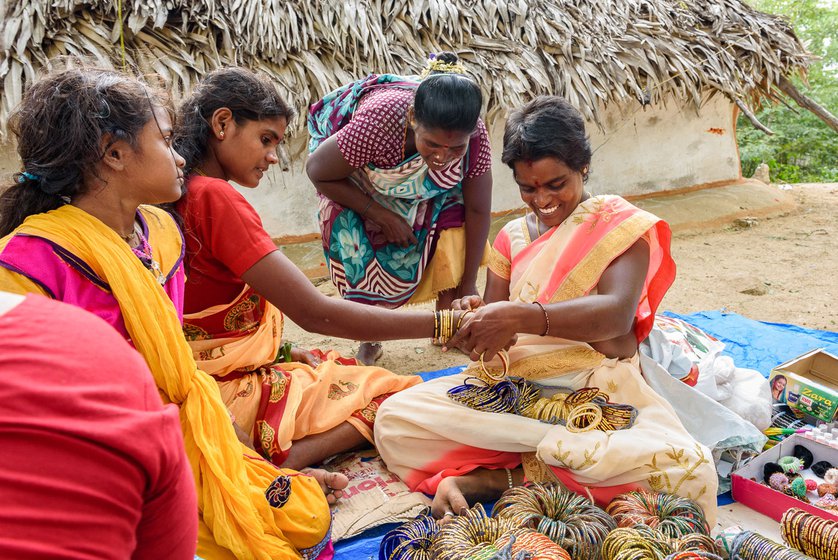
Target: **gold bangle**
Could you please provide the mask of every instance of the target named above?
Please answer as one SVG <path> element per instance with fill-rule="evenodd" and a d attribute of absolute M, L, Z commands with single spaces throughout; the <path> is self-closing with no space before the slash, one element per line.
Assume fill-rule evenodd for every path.
<path fill-rule="evenodd" d="M 457 322 L 455 332 L 459 331 L 462 325 L 462 323 L 465 317 L 469 314 L 473 314 L 475 312 L 472 310 L 465 310 L 460 316 Z"/>
<path fill-rule="evenodd" d="M 550 324 L 549 317 L 545 308 L 540 302 L 534 300 L 533 304 L 538 305 L 541 309 L 544 315 L 546 325 L 544 332 L 539 336 L 546 336 L 549 332 L 550 328 Z"/>

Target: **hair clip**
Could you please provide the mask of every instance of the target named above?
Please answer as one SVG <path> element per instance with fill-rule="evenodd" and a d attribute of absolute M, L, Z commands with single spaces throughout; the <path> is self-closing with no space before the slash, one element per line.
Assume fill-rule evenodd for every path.
<path fill-rule="evenodd" d="M 24 171 L 19 174 L 18 181 L 19 183 L 23 183 L 27 181 L 40 182 L 42 176 L 25 171 Z"/>

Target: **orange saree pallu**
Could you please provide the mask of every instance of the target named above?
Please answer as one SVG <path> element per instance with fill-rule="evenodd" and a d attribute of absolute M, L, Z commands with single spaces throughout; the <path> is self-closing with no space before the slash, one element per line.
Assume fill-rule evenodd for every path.
<path fill-rule="evenodd" d="M 447 392 L 472 377 L 485 377 L 483 366 L 471 364 L 463 373 L 434 380 L 394 396 L 383 405 L 376 420 L 376 444 L 389 468 L 414 488 L 433 494 L 443 477 L 465 474 L 479 467 L 493 469 L 523 466 L 528 480 L 558 480 L 572 490 L 589 495 L 602 505 L 626 489 L 646 488 L 691 497 L 703 507 L 709 521 L 715 520 L 717 479 L 711 452 L 688 435 L 669 403 L 653 391 L 642 378 L 637 355 L 629 359 L 608 358 L 584 342 L 521 334 L 517 343 L 509 352 L 508 376 L 527 379 L 548 389 L 562 388 L 574 391 L 593 386 L 608 394 L 610 402 L 632 405 L 638 413 L 630 427 L 619 430 L 569 431 L 564 425 L 548 423 L 516 414 L 479 411 L 451 400 Z M 642 238 L 649 246 L 651 256 L 644 289 L 636 312 L 635 331 L 638 341 L 646 337 L 652 326 L 656 309 L 675 276 L 675 267 L 669 253 L 670 230 L 667 223 L 615 196 L 598 196 L 581 203 L 566 220 L 537 239 L 531 240 L 523 217 L 507 224 L 498 236 L 490 267 L 497 275 L 510 280 L 510 301 L 553 303 L 594 294 L 600 276 L 614 260 Z M 485 370 L 495 377 L 506 371 L 499 358 L 485 364 Z"/>
<path fill-rule="evenodd" d="M 246 286 L 242 293 L 229 304 L 211 307 L 202 312 L 184 315 L 184 330 L 198 365 L 218 381 L 223 400 L 239 426 L 252 437 L 262 453 L 276 464 L 284 462 L 293 441 L 329 430 L 344 422 L 350 422 L 368 441 L 373 442 L 373 424 L 378 407 L 389 395 L 415 385 L 422 380 L 416 376 L 402 376 L 378 367 L 359 366 L 354 359 L 340 357 L 337 352 L 312 352 L 323 361 L 315 368 L 303 363 L 274 363 L 281 345 L 283 317 L 279 310 Z"/>

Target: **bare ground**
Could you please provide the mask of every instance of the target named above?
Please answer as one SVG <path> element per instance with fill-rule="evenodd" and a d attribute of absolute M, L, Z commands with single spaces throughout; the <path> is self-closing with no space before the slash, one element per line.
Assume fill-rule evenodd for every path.
<path fill-rule="evenodd" d="M 791 323 L 814 329 L 834 330 L 838 327 L 838 184 L 802 184 L 790 186 L 797 205 L 794 210 L 772 218 L 761 218 L 748 227 L 734 224 L 697 233 L 674 235 L 673 254 L 678 266 L 678 277 L 662 303 L 661 310 L 688 313 L 702 310 L 723 309 L 758 320 Z M 443 353 L 426 340 L 386 341 L 381 366 L 399 373 L 436 370 L 466 363 L 466 357 L 457 352 Z M 357 343 L 304 332 L 288 320 L 284 338 L 307 348 L 334 348 L 349 356 L 357 349 Z M 334 296 L 336 291 L 327 280 L 318 286 L 323 293 Z M 431 305 L 416 307 L 431 310 Z"/>

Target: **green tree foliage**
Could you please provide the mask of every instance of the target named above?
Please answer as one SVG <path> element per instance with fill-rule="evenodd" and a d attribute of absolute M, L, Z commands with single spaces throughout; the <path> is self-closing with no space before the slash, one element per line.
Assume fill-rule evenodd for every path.
<path fill-rule="evenodd" d="M 771 170 L 772 181 L 801 182 L 838 182 L 838 135 L 817 117 L 788 100 L 790 107 L 780 104 L 764 107 L 756 117 L 776 134 L 769 136 L 754 128 L 746 117 L 740 116 L 737 125 L 737 138 L 740 149 L 743 176 L 751 176 L 756 166 L 763 162 L 767 163 Z M 798 90 L 834 114 L 838 111 L 838 0 L 749 0 L 750 5 L 759 10 L 787 17 L 798 36 L 812 53 L 821 58 L 809 67 L 808 85 L 795 76 L 792 80 Z"/>

